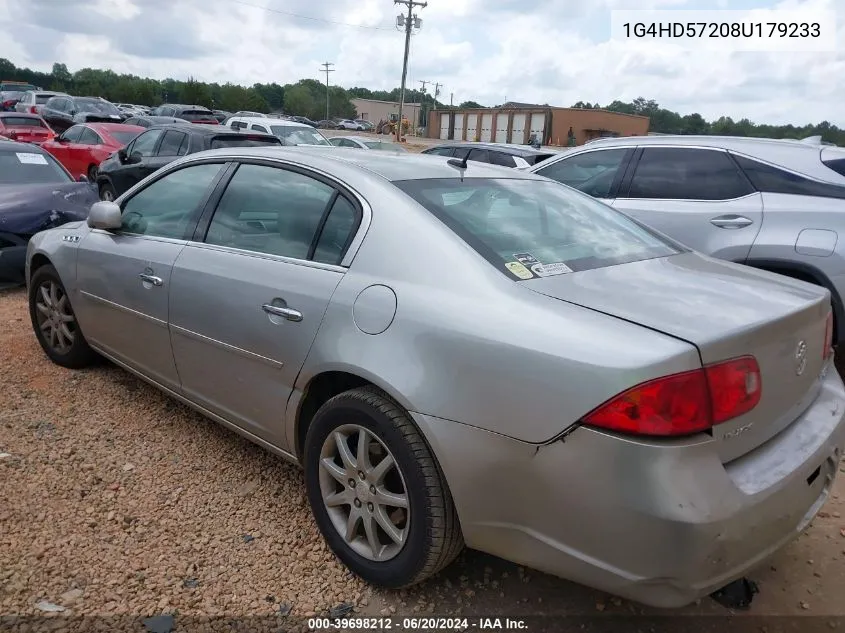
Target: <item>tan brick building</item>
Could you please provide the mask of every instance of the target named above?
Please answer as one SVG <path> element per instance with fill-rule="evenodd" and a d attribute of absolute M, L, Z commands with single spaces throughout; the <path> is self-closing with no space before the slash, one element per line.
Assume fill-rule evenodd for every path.
<path fill-rule="evenodd" d="M 389 120 L 391 114 L 398 115 L 399 109 L 399 102 L 394 102 L 369 99 L 361 99 L 355 98 L 350 100 L 356 109 L 357 114 L 357 118 L 368 120 L 376 124 L 381 120 Z M 415 124 L 419 120 L 421 103 L 405 103 L 403 107 L 403 115 Z"/>
<path fill-rule="evenodd" d="M 608 136 L 625 136 L 648 135 L 649 119 L 643 116 L 623 114 L 599 109 L 562 108 L 509 102 L 498 109 L 439 110 L 430 112 L 427 137 L 445 140 L 458 140 L 526 144 L 533 134 L 537 134 L 545 145 L 569 145 L 570 130 L 578 146 L 592 139 Z"/>

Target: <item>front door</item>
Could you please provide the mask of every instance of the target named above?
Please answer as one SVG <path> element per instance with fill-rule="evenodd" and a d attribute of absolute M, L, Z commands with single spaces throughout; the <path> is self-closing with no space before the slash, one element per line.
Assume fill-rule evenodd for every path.
<path fill-rule="evenodd" d="M 633 159 L 633 175 L 628 183 L 623 184 L 613 206 L 695 250 L 719 258 L 741 262 L 747 257 L 763 222 L 763 207 L 761 194 L 757 192 L 726 151 L 717 148 L 661 147 L 644 147 L 640 157 Z"/>
<path fill-rule="evenodd" d="M 269 164 L 244 163 L 237 168 L 220 200 L 204 235 L 200 235 L 182 251 L 174 267 L 171 288 L 170 322 L 173 349 L 184 395 L 242 428 L 280 448 L 287 449 L 284 421 L 287 401 L 321 323 L 331 297 L 344 274 L 340 261 L 360 218 L 360 210 L 321 177 Z"/>
<path fill-rule="evenodd" d="M 117 166 L 108 173 L 115 191 L 116 195 L 120 195 L 139 182 L 153 171 L 148 168 L 151 161 L 155 161 L 155 154 L 156 148 L 163 135 L 163 129 L 151 129 L 142 133 L 126 146 L 125 150 L 126 160 L 121 160 Z"/>
<path fill-rule="evenodd" d="M 115 232 L 94 229 L 80 241 L 77 259 L 77 297 L 74 303 L 80 324 L 90 344 L 165 386 L 178 390 L 179 382 L 173 358 L 168 327 L 169 297 L 173 264 L 196 226 L 199 213 L 221 169 L 221 162 L 191 166 L 172 172 L 155 181 L 125 201 L 122 206 L 123 227 Z"/>

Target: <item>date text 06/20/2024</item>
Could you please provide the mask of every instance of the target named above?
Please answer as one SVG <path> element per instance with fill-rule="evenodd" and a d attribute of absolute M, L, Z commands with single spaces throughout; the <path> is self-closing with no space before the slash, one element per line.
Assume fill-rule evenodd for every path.
<path fill-rule="evenodd" d="M 457 631 L 484 630 L 488 631 L 527 630 L 528 626 L 524 620 L 520 619 L 493 617 L 479 617 L 475 618 L 455 617 L 388 617 L 368 618 L 364 617 L 354 618 L 323 618 L 315 617 L 308 620 L 307 625 L 310 630 L 326 630 L 349 631 L 356 630 L 439 631 Z"/>

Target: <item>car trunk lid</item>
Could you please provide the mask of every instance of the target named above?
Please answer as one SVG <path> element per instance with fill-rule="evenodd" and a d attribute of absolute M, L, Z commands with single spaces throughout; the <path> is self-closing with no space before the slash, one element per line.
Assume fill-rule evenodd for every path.
<path fill-rule="evenodd" d="M 753 354 L 761 369 L 762 392 L 759 404 L 747 413 L 712 428 L 721 461 L 727 462 L 755 449 L 788 426 L 817 397 L 821 376 L 828 368 L 823 356 L 827 316 L 830 311 L 830 295 L 825 289 L 787 278 L 691 253 L 529 280 L 520 283 L 533 291 L 617 317 L 681 339 L 696 346 L 705 365 Z"/>

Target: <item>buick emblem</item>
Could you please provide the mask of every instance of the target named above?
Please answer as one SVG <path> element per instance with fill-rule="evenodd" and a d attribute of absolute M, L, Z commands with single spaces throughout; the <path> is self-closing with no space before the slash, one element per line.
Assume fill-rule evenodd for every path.
<path fill-rule="evenodd" d="M 794 356 L 795 360 L 795 371 L 798 376 L 802 375 L 806 368 L 807 362 L 807 347 L 805 341 L 801 340 L 797 345 Z"/>

